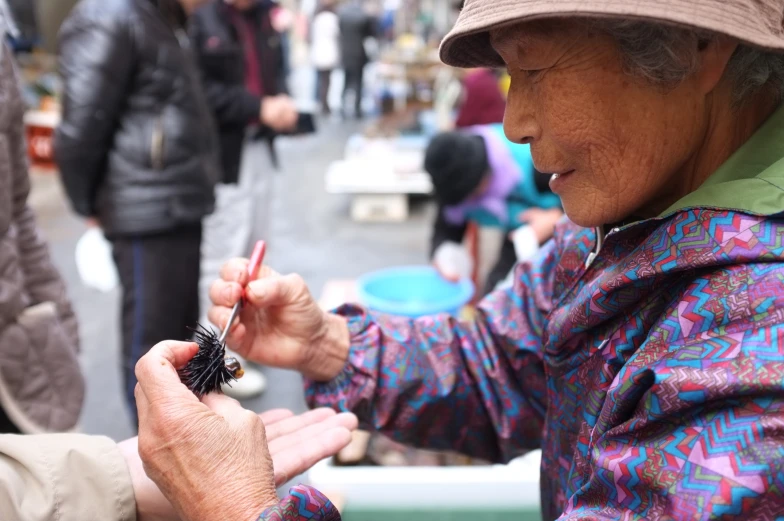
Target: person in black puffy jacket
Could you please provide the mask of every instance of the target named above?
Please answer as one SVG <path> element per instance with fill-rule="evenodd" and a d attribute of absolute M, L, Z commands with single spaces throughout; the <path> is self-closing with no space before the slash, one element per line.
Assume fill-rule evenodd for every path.
<path fill-rule="evenodd" d="M 187 15 L 205 0 L 81 0 L 64 23 L 59 36 L 59 66 L 63 81 L 63 119 L 55 135 L 55 153 L 66 192 L 77 213 L 98 223 L 111 243 L 123 290 L 122 314 L 123 360 L 126 396 L 135 418 L 134 369 L 137 360 L 160 340 L 190 337 L 189 327 L 195 327 L 198 317 L 198 289 L 202 219 L 214 210 L 214 186 L 220 178 L 217 135 L 186 31 Z"/>

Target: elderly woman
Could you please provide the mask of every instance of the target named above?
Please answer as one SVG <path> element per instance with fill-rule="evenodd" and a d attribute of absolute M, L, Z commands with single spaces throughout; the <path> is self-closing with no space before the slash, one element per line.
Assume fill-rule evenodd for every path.
<path fill-rule="evenodd" d="M 506 65 L 512 79 L 504 128 L 510 140 L 529 144 L 538 171 L 552 173 L 551 188 L 561 197 L 568 219 L 534 260 L 518 266 L 514 287 L 491 294 L 481 303 L 477 321 L 465 324 L 445 315 L 413 320 L 384 316 L 350 304 L 330 314 L 320 312 L 300 278 L 267 273 L 248 286 L 250 304 L 233 327 L 231 342 L 243 355 L 266 364 L 298 369 L 307 376 L 310 403 L 354 410 L 365 423 L 404 442 L 436 449 L 452 449 L 496 461 L 506 461 L 539 446 L 543 449 L 541 484 L 544 519 L 775 519 L 784 512 L 784 146 L 784 109 L 779 108 L 784 88 L 784 0 L 638 0 L 634 2 L 553 0 L 469 0 L 441 51 L 446 63 L 466 67 Z M 233 262 L 212 289 L 214 322 L 225 325 L 231 305 L 240 298 L 245 263 Z"/>

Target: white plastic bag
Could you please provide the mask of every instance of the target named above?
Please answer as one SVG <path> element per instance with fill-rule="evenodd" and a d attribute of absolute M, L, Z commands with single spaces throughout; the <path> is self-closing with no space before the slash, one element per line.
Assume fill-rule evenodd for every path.
<path fill-rule="evenodd" d="M 434 263 L 439 272 L 444 276 L 451 279 L 462 279 L 470 277 L 473 269 L 473 262 L 471 257 L 467 250 L 461 245 L 457 243 L 447 241 L 440 245 L 436 250 L 434 256 Z"/>
<path fill-rule="evenodd" d="M 520 262 L 524 262 L 532 258 L 539 250 L 538 240 L 534 231 L 530 226 L 524 225 L 511 232 L 510 237 L 515 250 L 517 262 L 507 275 L 505 279 L 498 284 L 495 288 L 495 290 L 512 287 L 514 283 L 515 268 Z"/>
<path fill-rule="evenodd" d="M 512 232 L 511 237 L 518 262 L 522 262 L 530 259 L 538 252 L 539 248 L 538 240 L 534 231 L 530 226 L 526 225 L 518 228 Z"/>
<path fill-rule="evenodd" d="M 112 256 L 112 246 L 105 238 L 101 230 L 95 227 L 87 230 L 77 243 L 75 251 L 75 259 L 78 272 L 83 284 L 88 287 L 104 292 L 109 292 L 115 289 L 120 282 Z"/>

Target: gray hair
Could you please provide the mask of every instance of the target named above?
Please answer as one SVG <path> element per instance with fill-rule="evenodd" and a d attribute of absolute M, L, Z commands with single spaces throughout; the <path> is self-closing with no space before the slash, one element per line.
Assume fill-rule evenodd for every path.
<path fill-rule="evenodd" d="M 647 22 L 602 20 L 591 22 L 590 25 L 614 38 L 620 47 L 625 67 L 629 74 L 643 79 L 653 84 L 668 88 L 675 87 L 696 70 L 699 64 L 699 49 L 718 36 L 714 33 Z M 741 105 L 752 96 L 764 89 L 778 101 L 784 99 L 784 54 L 772 52 L 741 44 L 728 62 L 726 74 L 732 83 L 732 101 L 735 106 Z"/>

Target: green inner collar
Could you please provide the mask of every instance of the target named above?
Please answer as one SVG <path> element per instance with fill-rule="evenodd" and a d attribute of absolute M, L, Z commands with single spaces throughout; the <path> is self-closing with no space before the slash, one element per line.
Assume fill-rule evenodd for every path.
<path fill-rule="evenodd" d="M 709 208 L 733 210 L 756 215 L 767 216 L 784 213 L 784 105 L 781 105 L 746 143 L 739 148 L 717 171 L 696 190 L 682 198 L 658 217 L 667 217 L 677 212 L 695 208 Z"/>

